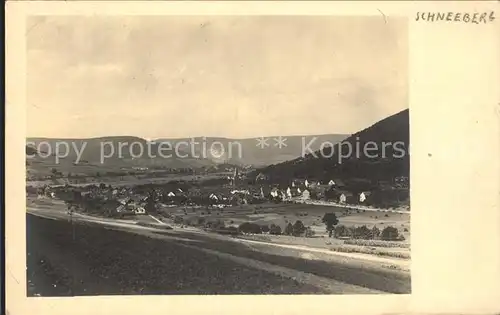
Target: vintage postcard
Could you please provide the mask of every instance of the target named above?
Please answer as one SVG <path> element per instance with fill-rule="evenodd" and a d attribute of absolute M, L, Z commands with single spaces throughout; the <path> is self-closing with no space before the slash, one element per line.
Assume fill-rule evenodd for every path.
<path fill-rule="evenodd" d="M 138 311 L 184 313 L 278 313 L 329 312 L 332 308 L 352 313 L 394 313 L 493 310 L 496 294 L 494 277 L 500 275 L 499 186 L 498 34 L 496 3 L 411 4 L 327 2 L 83 2 L 12 2 L 8 6 L 7 93 L 6 213 L 7 225 L 7 308 L 10 314 L 56 312 L 131 313 Z M 486 143 L 493 155 L 479 154 Z M 478 231 L 492 236 L 479 237 Z"/>

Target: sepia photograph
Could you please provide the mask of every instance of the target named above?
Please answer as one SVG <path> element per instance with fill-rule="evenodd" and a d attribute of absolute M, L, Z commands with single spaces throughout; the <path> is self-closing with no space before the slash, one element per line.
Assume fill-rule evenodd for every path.
<path fill-rule="evenodd" d="M 88 16 L 38 15 L 26 18 L 26 287 L 28 297 L 119 295 L 294 294 L 411 294 L 410 264 L 411 260 L 408 71 L 408 30 L 406 18 L 373 16 L 205 16 Z"/>
<path fill-rule="evenodd" d="M 500 247 L 500 70 L 498 1 L 353 2 L 341 1 L 10 1 L 6 2 L 5 69 L 5 314 L 178 314 L 323 314 L 333 311 L 350 314 L 497 314 L 499 309 Z"/>

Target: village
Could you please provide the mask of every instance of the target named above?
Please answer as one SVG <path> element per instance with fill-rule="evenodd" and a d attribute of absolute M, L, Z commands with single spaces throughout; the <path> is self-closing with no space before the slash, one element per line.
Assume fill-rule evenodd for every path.
<path fill-rule="evenodd" d="M 395 179 L 394 184 L 387 189 L 370 190 L 366 183 L 347 183 L 337 178 L 322 182 L 309 179 L 295 179 L 286 184 L 272 184 L 264 174 L 260 173 L 254 178 L 249 178 L 247 174 L 235 167 L 231 176 L 212 178 L 185 180 L 172 180 L 168 182 L 119 186 L 104 183 L 84 185 L 45 185 L 41 187 L 27 186 L 28 200 L 35 204 L 41 200 L 48 199 L 61 201 L 66 205 L 68 214 L 79 213 L 100 217 L 134 220 L 143 224 L 162 224 L 207 228 L 223 234 L 239 234 L 243 232 L 298 235 L 309 237 L 327 233 L 324 218 L 326 213 L 335 212 L 338 217 L 349 217 L 348 222 L 356 221 L 356 215 L 360 216 L 359 225 L 364 226 L 379 220 L 379 216 L 365 214 L 379 212 L 409 213 L 405 201 L 408 197 L 407 183 L 403 177 Z M 298 233 L 290 230 L 297 224 Z M 380 219 L 387 218 L 388 214 L 380 215 Z M 350 228 L 355 229 L 358 224 L 353 224 Z M 392 206 L 383 208 L 387 203 Z M 307 217 L 310 212 L 316 214 Z M 369 228 L 376 228 L 375 223 Z M 398 235 L 403 235 L 403 228 Z M 348 235 L 342 232 L 339 236 Z"/>

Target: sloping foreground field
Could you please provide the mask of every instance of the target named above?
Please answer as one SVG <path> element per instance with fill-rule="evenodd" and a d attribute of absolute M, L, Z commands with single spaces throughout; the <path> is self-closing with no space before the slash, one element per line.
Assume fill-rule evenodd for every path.
<path fill-rule="evenodd" d="M 329 294 L 410 293 L 410 273 L 401 273 L 391 270 L 367 269 L 338 262 L 312 261 L 298 257 L 265 253 L 254 248 L 219 238 L 213 238 L 202 235 L 152 231 L 147 229 L 135 233 L 107 228 L 100 225 L 80 222 L 71 224 L 67 221 L 47 219 L 27 214 L 27 264 L 28 296 L 114 295 L 119 294 L 301 294 L 306 293 Z"/>

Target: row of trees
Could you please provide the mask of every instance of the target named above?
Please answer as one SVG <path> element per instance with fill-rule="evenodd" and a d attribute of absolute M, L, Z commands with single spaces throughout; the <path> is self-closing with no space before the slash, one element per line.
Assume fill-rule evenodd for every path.
<path fill-rule="evenodd" d="M 335 237 L 348 237 L 356 239 L 375 240 L 377 239 L 391 241 L 399 241 L 404 240 L 404 236 L 400 234 L 397 228 L 390 226 L 385 227 L 382 231 L 375 226 L 370 229 L 365 225 L 357 227 L 347 227 L 343 225 L 340 225 L 335 228 Z"/>
<path fill-rule="evenodd" d="M 299 236 L 312 237 L 314 233 L 311 228 L 304 225 L 302 221 L 298 220 L 293 224 L 289 222 L 283 231 L 280 226 L 275 224 L 271 224 L 270 226 L 264 225 L 260 225 L 255 223 L 247 222 L 241 224 L 238 228 L 240 232 L 245 233 L 260 234 L 264 233 L 268 233 L 272 235 L 289 235 L 299 237 Z"/>
<path fill-rule="evenodd" d="M 366 239 L 368 240 L 372 239 L 391 240 L 404 240 L 404 236 L 400 235 L 398 229 L 394 227 L 390 226 L 385 227 L 381 232 L 375 225 L 371 230 L 365 225 L 358 227 L 347 227 L 343 225 L 338 225 L 339 221 L 335 213 L 327 213 L 322 217 L 322 222 L 326 225 L 326 229 L 329 233 L 329 237 L 350 237 L 356 239 Z"/>

